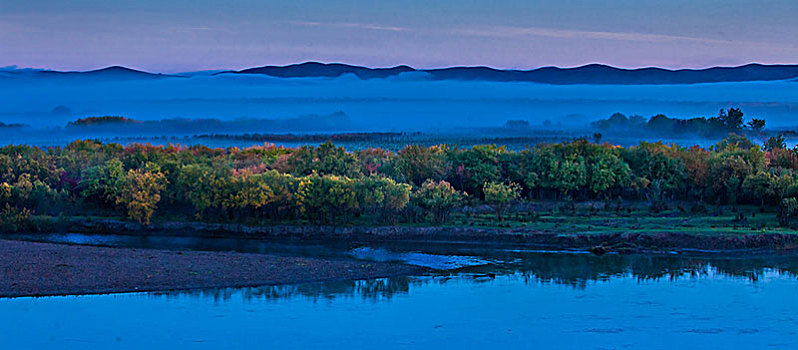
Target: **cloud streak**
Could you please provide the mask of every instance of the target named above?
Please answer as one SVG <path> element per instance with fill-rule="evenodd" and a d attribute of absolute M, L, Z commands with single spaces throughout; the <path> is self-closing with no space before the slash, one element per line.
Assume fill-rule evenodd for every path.
<path fill-rule="evenodd" d="M 706 45 L 722 45 L 745 46 L 772 49 L 781 49 L 794 50 L 798 47 L 794 45 L 766 42 L 735 40 L 717 39 L 675 35 L 648 33 L 594 31 L 557 29 L 538 27 L 495 26 L 487 26 L 483 27 L 454 29 L 452 34 L 477 37 L 500 38 L 522 38 L 534 36 L 561 39 L 586 39 L 649 43 L 690 43 Z"/>
<path fill-rule="evenodd" d="M 389 26 L 370 23 L 343 22 L 300 21 L 283 21 L 282 23 L 299 26 L 333 28 L 343 28 L 401 33 L 422 32 L 432 35 L 450 35 L 470 37 L 495 38 L 510 38 L 543 37 L 558 39 L 585 39 L 648 43 L 690 43 L 706 45 L 744 45 L 752 47 L 775 49 L 796 49 L 795 45 L 787 45 L 775 43 L 722 39 L 677 35 L 650 33 L 622 32 L 578 30 L 537 27 L 503 26 L 504 25 L 460 28 L 414 28 L 399 26 Z"/>
<path fill-rule="evenodd" d="M 397 32 L 408 32 L 412 30 L 410 28 L 395 26 L 390 26 L 368 23 L 346 22 L 326 22 L 304 21 L 284 21 L 283 23 L 300 26 L 318 27 L 339 28 L 345 28 L 369 30 Z"/>
<path fill-rule="evenodd" d="M 492 26 L 478 28 L 458 29 L 453 32 L 463 35 L 490 37 L 514 37 L 537 36 L 567 39 L 596 39 L 641 42 L 652 42 L 657 43 L 685 41 L 712 44 L 726 44 L 739 43 L 739 41 L 724 40 L 662 34 L 618 32 L 594 31 L 570 30 L 534 27 Z"/>

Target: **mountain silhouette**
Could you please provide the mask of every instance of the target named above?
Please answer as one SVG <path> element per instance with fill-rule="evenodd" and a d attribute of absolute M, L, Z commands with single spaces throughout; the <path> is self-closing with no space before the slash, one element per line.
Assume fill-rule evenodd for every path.
<path fill-rule="evenodd" d="M 171 75 L 152 73 L 142 71 L 120 66 L 111 66 L 105 68 L 88 71 L 61 71 L 43 70 L 35 72 L 35 76 L 62 78 L 91 78 L 105 80 L 117 80 L 140 79 L 157 79 L 167 77 L 176 77 L 178 76 Z"/>
<path fill-rule="evenodd" d="M 388 68 L 371 68 L 334 63 L 335 64 L 327 64 L 315 62 L 308 62 L 304 63 L 284 66 L 268 66 L 246 69 L 234 73 L 247 74 L 263 74 L 278 77 L 288 78 L 297 77 L 337 77 L 346 74 L 353 74 L 362 79 L 384 78 L 397 75 L 401 73 L 412 72 L 416 70 L 405 65 Z"/>
<path fill-rule="evenodd" d="M 372 68 L 342 64 L 327 64 L 314 62 L 282 66 L 266 66 L 227 73 L 244 74 L 262 74 L 277 77 L 336 77 L 346 74 L 352 74 L 362 79 L 384 78 L 410 72 L 423 72 L 428 74 L 431 79 L 442 80 L 520 81 L 553 84 L 685 84 L 723 82 L 764 81 L 782 80 L 798 78 L 798 65 L 773 65 L 751 64 L 735 67 L 717 67 L 702 69 L 685 69 L 673 70 L 657 68 L 624 69 L 605 65 L 593 64 L 572 68 L 545 67 L 529 70 L 504 70 L 481 66 L 473 67 L 455 67 L 435 69 L 414 69 L 408 66 L 399 66 L 391 68 Z"/>
<path fill-rule="evenodd" d="M 432 80 L 457 80 L 515 82 L 528 82 L 563 85 L 572 84 L 616 84 L 625 85 L 648 84 L 684 84 L 759 81 L 798 80 L 798 65 L 766 65 L 754 63 L 735 67 L 716 67 L 701 69 L 680 69 L 674 70 L 654 67 L 634 69 L 627 69 L 598 64 L 592 64 L 571 68 L 545 67 L 528 70 L 498 69 L 484 66 L 455 67 L 432 69 L 417 69 L 404 65 L 387 68 L 373 68 L 337 63 L 308 62 L 283 66 L 264 66 L 235 71 L 224 71 L 210 72 L 203 75 L 238 74 L 256 74 L 282 78 L 334 78 L 346 75 L 352 75 L 362 79 L 383 79 L 397 76 L 404 73 L 423 73 L 422 77 Z M 72 78 L 108 80 L 157 79 L 170 77 L 175 78 L 186 78 L 192 75 L 172 75 L 151 73 L 118 66 L 112 66 L 106 68 L 82 72 L 72 71 L 66 72 L 46 70 L 12 70 L 0 71 L 0 78 Z"/>

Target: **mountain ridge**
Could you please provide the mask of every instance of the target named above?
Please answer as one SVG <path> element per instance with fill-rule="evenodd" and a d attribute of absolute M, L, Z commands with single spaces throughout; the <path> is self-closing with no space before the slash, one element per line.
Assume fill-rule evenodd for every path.
<path fill-rule="evenodd" d="M 500 69 L 484 66 L 464 66 L 428 69 L 416 69 L 403 65 L 387 68 L 373 68 L 337 63 L 307 62 L 283 66 L 266 66 L 228 72 L 226 74 L 262 74 L 277 77 L 336 77 L 346 74 L 352 74 L 362 79 L 384 78 L 396 76 L 402 73 L 417 72 L 425 73 L 433 80 L 517 81 L 567 85 L 565 84 L 686 84 L 724 82 L 762 81 L 785 80 L 798 78 L 798 65 L 767 65 L 755 63 L 732 67 L 714 67 L 698 69 L 670 69 L 655 67 L 628 69 L 599 64 L 591 64 L 569 68 L 549 66 L 527 70 L 507 69 Z"/>
<path fill-rule="evenodd" d="M 157 79 L 173 77 L 181 77 L 183 76 L 158 73 L 154 73 L 133 69 L 127 67 L 115 65 L 93 70 L 85 71 L 67 71 L 47 70 L 43 69 L 39 70 L 21 69 L 0 71 L 0 77 L 17 78 L 24 78 L 29 77 L 51 79 L 67 79 L 71 78 L 88 79 L 92 78 L 100 80 L 124 80 L 147 79 Z"/>
<path fill-rule="evenodd" d="M 281 66 L 270 65 L 239 70 L 222 70 L 209 75 L 236 74 L 254 74 L 282 78 L 334 78 L 350 74 L 361 79 L 382 79 L 396 77 L 402 74 L 417 73 L 423 78 L 434 80 L 460 80 L 506 82 L 527 82 L 562 85 L 577 84 L 608 84 L 629 85 L 652 84 L 686 84 L 758 81 L 797 80 L 798 76 L 798 65 L 781 64 L 771 65 L 752 63 L 740 66 L 726 67 L 721 66 L 696 69 L 670 69 L 655 67 L 649 67 L 629 69 L 600 64 L 592 64 L 566 68 L 547 66 L 527 70 L 511 69 L 500 69 L 484 66 L 459 66 L 442 68 L 418 69 L 405 65 L 382 68 L 375 68 L 339 63 L 306 62 Z M 88 71 L 62 71 L 45 70 L 24 73 L 28 76 L 63 77 L 92 77 L 102 79 L 156 79 L 170 77 L 186 78 L 191 75 L 173 75 L 147 72 L 119 66 L 112 66 Z M 16 75 L 5 71 L 6 76 Z"/>

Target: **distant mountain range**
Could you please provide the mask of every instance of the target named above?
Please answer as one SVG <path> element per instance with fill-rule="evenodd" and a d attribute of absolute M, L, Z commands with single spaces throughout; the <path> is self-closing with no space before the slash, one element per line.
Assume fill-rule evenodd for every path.
<path fill-rule="evenodd" d="M 466 80 L 508 82 L 514 81 L 564 85 L 569 84 L 683 84 L 729 82 L 787 80 L 798 78 L 798 65 L 773 65 L 751 64 L 735 67 L 717 67 L 702 69 L 685 69 L 673 70 L 658 68 L 625 69 L 596 64 L 572 68 L 544 67 L 530 70 L 505 70 L 486 67 L 456 67 L 436 69 L 415 69 L 405 65 L 388 68 L 372 68 L 342 64 L 331 64 L 312 62 L 282 66 L 266 66 L 235 71 L 222 71 L 210 74 L 258 74 L 282 78 L 322 77 L 333 78 L 348 74 L 363 79 L 378 79 L 395 77 L 401 74 L 416 73 L 419 77 L 434 80 Z M 100 79 L 153 79 L 171 77 L 187 77 L 191 74 L 170 75 L 150 73 L 117 66 L 97 70 L 82 72 L 65 72 L 41 70 L 10 70 L 0 71 L 0 77 L 20 77 L 24 76 L 47 77 L 86 77 Z"/>
<path fill-rule="evenodd" d="M 262 74 L 277 77 L 336 77 L 346 74 L 352 74 L 362 79 L 386 78 L 404 73 L 417 72 L 426 73 L 430 79 L 441 80 L 520 81 L 553 84 L 684 84 L 722 82 L 763 81 L 784 80 L 798 78 L 798 65 L 770 65 L 752 64 L 736 67 L 716 67 L 704 69 L 689 69 L 671 70 L 659 68 L 624 69 L 604 65 L 594 64 L 573 68 L 544 67 L 530 70 L 503 70 L 486 67 L 456 67 L 436 69 L 415 69 L 408 66 L 398 66 L 391 68 L 371 68 L 341 64 L 328 64 L 310 62 L 285 66 L 267 66 L 224 73 L 249 74 Z"/>
<path fill-rule="evenodd" d="M 96 70 L 86 71 L 63 71 L 22 69 L 14 70 L 6 70 L 0 71 L 0 77 L 15 78 L 23 78 L 27 77 L 56 79 L 61 78 L 79 78 L 102 80 L 119 80 L 142 79 L 153 79 L 171 77 L 179 77 L 181 76 L 146 72 L 119 66 L 112 66 Z"/>

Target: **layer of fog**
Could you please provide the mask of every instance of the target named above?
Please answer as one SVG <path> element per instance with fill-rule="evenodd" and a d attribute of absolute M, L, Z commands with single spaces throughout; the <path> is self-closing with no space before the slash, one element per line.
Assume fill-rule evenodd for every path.
<path fill-rule="evenodd" d="M 661 112 L 672 117 L 712 116 L 721 108 L 741 106 L 747 115 L 766 119 L 769 127 L 797 125 L 798 109 L 798 82 L 760 82 L 671 85 L 620 86 L 616 85 L 572 85 L 562 86 L 514 82 L 430 81 L 411 75 L 388 79 L 360 80 L 350 75 L 335 79 L 312 78 L 282 79 L 256 75 L 221 74 L 215 76 L 199 75 L 191 77 L 135 80 L 44 79 L 0 78 L 0 121 L 7 123 L 22 123 L 37 127 L 59 127 L 79 117 L 106 115 L 118 115 L 141 120 L 154 120 L 174 118 L 257 119 L 288 119 L 310 114 L 327 115 L 341 110 L 351 119 L 352 125 L 341 131 L 378 131 L 401 130 L 444 131 L 456 128 L 500 126 L 510 119 L 528 120 L 534 126 L 550 120 L 552 127 L 585 128 L 591 122 L 617 112 L 650 116 Z"/>

